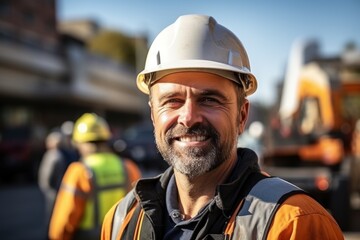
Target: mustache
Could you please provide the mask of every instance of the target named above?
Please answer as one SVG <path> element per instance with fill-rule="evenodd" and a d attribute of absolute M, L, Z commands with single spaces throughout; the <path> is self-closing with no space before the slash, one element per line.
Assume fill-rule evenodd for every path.
<path fill-rule="evenodd" d="M 174 139 L 185 135 L 189 136 L 190 135 L 204 135 L 209 137 L 213 139 L 217 142 L 220 136 L 216 129 L 210 125 L 206 125 L 202 124 L 199 123 L 194 125 L 189 128 L 186 127 L 182 125 L 174 125 L 173 127 L 169 128 L 165 135 L 165 139 L 167 143 L 171 143 Z"/>

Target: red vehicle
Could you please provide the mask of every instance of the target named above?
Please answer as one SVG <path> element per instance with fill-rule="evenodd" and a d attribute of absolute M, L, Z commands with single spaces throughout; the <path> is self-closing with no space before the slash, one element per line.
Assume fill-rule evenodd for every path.
<path fill-rule="evenodd" d="M 31 146 L 30 135 L 31 133 L 29 128 L 23 127 L 18 127 L 14 128 L 7 128 L 3 130 L 1 134 L 0 145 L 0 182 L 4 183 L 8 183 L 20 180 L 33 180 L 34 175 L 33 171 L 33 163 L 31 157 L 32 150 Z"/>

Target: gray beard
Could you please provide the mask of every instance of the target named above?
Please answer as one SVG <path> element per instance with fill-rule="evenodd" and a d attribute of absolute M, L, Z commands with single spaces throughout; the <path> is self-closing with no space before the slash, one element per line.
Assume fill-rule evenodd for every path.
<path fill-rule="evenodd" d="M 222 163 L 222 159 L 217 157 L 215 148 L 211 148 L 210 151 L 204 151 L 198 148 L 193 148 L 187 151 L 180 153 L 176 151 L 171 147 L 165 152 L 167 153 L 162 153 L 166 162 L 170 165 L 174 167 L 176 170 L 185 175 L 189 178 L 192 179 L 196 177 L 212 170 L 218 166 Z"/>
<path fill-rule="evenodd" d="M 204 174 L 216 168 L 228 159 L 234 148 L 236 148 L 237 142 L 237 134 L 231 141 L 229 140 L 221 144 L 220 141 L 220 136 L 216 130 L 209 126 L 196 126 L 192 129 L 185 129 L 171 131 L 170 129 L 166 134 L 165 140 L 161 141 L 156 137 L 157 148 L 167 163 L 179 172 L 185 175 L 190 179 L 194 179 L 196 177 Z M 212 138 L 211 142 L 206 148 L 193 147 L 180 151 L 175 149 L 171 141 L 172 137 L 176 131 L 186 131 L 187 134 L 192 133 L 202 133 Z"/>

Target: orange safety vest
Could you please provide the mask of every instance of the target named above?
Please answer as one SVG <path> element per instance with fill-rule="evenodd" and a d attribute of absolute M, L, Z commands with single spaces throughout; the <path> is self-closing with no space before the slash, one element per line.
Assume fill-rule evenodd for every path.
<path fill-rule="evenodd" d="M 310 236 L 316 239 L 344 239 L 341 230 L 329 213 L 314 200 L 300 191 L 294 186 L 284 183 L 283 180 L 276 178 L 267 178 L 257 183 L 246 198 L 240 202 L 225 226 L 225 230 L 223 233 L 224 239 L 265 239 L 270 240 L 306 239 Z M 139 204 L 134 196 L 134 192 L 130 192 L 124 199 L 112 208 L 106 216 L 103 225 L 101 237 L 102 240 L 114 239 L 118 240 L 124 238 L 124 233 L 128 231 L 132 232 L 135 239 L 142 239 L 141 233 L 145 214 L 143 208 L 139 209 Z M 279 205 L 285 195 L 287 199 Z M 263 190 L 271 186 L 271 191 Z"/>

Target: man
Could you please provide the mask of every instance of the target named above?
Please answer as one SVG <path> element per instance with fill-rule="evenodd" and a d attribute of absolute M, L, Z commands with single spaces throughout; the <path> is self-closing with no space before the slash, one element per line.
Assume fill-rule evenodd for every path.
<path fill-rule="evenodd" d="M 149 94 L 149 102 L 157 147 L 163 157 L 171 166 L 166 172 L 156 178 L 140 180 L 132 191 L 118 204 L 111 209 L 105 218 L 102 231 L 102 239 L 344 239 L 339 226 L 324 208 L 298 188 L 278 178 L 270 177 L 260 171 L 256 154 L 248 149 L 237 149 L 237 137 L 244 131 L 249 109 L 249 101 L 245 98 L 256 91 L 258 81 L 250 71 L 250 65 L 245 49 L 239 40 L 231 31 L 217 23 L 212 17 L 197 15 L 180 16 L 175 23 L 166 28 L 157 36 L 149 50 L 145 68 L 138 76 L 137 85 L 142 92 Z"/>
<path fill-rule="evenodd" d="M 67 240 L 68 239 L 100 239 L 101 224 L 106 213 L 116 201 L 124 196 L 131 188 L 133 183 L 140 178 L 140 172 L 136 165 L 130 160 L 121 159 L 111 151 L 108 145 L 108 141 L 111 137 L 110 129 L 106 121 L 99 116 L 93 113 L 85 113 L 75 123 L 73 135 L 73 139 L 81 156 L 81 161 L 72 163 L 65 172 L 56 200 L 49 228 L 49 239 Z"/>
<path fill-rule="evenodd" d="M 45 142 L 46 147 L 46 151 L 43 156 L 41 163 L 39 167 L 38 182 L 40 189 L 44 195 L 45 199 L 45 217 L 46 231 L 49 223 L 57 193 L 61 183 L 63 177 L 68 166 L 73 162 L 78 160 L 79 156 L 71 141 L 72 127 L 73 123 L 69 121 L 62 123 L 60 130 L 51 131 L 48 135 Z M 65 127 L 67 127 L 68 125 L 69 131 L 65 131 Z"/>

